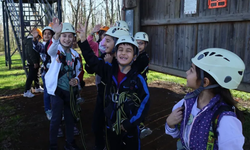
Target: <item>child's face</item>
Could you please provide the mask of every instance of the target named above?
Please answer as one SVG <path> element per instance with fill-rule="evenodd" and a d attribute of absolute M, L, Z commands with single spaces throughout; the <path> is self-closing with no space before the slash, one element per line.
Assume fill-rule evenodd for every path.
<path fill-rule="evenodd" d="M 60 41 L 63 46 L 67 47 L 71 47 L 73 43 L 74 39 L 74 37 L 73 33 L 62 33 L 60 37 Z"/>
<path fill-rule="evenodd" d="M 45 42 L 49 41 L 52 37 L 52 34 L 50 30 L 45 30 L 43 33 L 43 41 Z"/>
<path fill-rule="evenodd" d="M 105 40 L 103 44 L 104 45 L 106 49 L 105 50 L 106 53 L 111 53 L 115 45 L 113 38 L 110 36 L 106 35 L 105 38 Z"/>
<path fill-rule="evenodd" d="M 120 65 L 124 66 L 129 65 L 134 58 L 134 51 L 133 47 L 129 44 L 120 44 L 118 47 L 116 57 L 117 57 L 117 61 L 118 61 Z"/>
<path fill-rule="evenodd" d="M 145 41 L 140 40 L 136 40 L 138 45 L 139 51 L 140 52 L 145 49 L 145 45 L 146 45 Z"/>
<path fill-rule="evenodd" d="M 187 80 L 187 87 L 194 88 L 192 89 L 196 89 L 200 86 L 197 84 L 197 75 L 196 71 L 195 66 L 193 63 L 191 67 L 188 71 L 186 71 L 187 78 L 186 76 Z"/>

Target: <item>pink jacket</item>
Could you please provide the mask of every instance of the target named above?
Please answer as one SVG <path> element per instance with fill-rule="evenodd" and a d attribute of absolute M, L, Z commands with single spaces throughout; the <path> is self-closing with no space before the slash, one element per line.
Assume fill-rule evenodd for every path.
<path fill-rule="evenodd" d="M 97 42 L 93 41 L 93 36 L 91 35 L 89 35 L 87 39 L 88 42 L 91 48 L 94 52 L 97 57 L 99 57 L 98 47 L 99 49 L 99 47 Z"/>

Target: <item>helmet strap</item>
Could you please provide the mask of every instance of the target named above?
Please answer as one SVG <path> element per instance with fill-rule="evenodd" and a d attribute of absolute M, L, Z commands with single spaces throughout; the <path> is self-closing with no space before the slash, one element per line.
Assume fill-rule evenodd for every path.
<path fill-rule="evenodd" d="M 123 72 L 126 67 L 131 66 L 132 66 L 132 65 L 135 60 L 135 58 L 133 58 L 131 62 L 127 65 L 123 66 L 118 62 L 118 64 L 122 66 L 122 68 L 121 72 Z"/>
<path fill-rule="evenodd" d="M 204 72 L 201 68 L 200 70 L 201 80 L 201 84 L 199 88 L 195 90 L 190 94 L 185 96 L 184 98 L 185 100 L 196 97 L 203 91 L 207 89 L 210 89 L 215 88 L 220 86 L 221 85 L 217 84 L 210 85 L 206 87 L 204 87 Z"/>

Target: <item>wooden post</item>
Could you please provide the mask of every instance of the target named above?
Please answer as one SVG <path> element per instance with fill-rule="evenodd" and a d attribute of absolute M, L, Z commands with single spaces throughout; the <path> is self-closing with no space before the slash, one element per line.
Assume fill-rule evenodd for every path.
<path fill-rule="evenodd" d="M 137 0 L 136 3 L 137 6 L 134 8 L 134 35 L 135 33 L 140 31 L 140 0 Z"/>

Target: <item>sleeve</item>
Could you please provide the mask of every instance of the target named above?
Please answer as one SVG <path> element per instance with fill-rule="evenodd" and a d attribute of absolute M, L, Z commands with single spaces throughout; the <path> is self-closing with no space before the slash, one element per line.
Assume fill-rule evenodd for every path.
<path fill-rule="evenodd" d="M 131 119 L 127 119 L 123 121 L 123 125 L 126 130 L 130 128 L 140 124 L 145 118 L 148 112 L 150 104 L 149 97 L 150 99 L 150 95 L 149 93 L 147 84 L 144 79 L 141 75 L 138 75 L 140 81 L 138 87 L 138 93 L 137 93 L 140 99 L 142 100 L 140 105 L 137 111 L 136 115 L 134 115 Z"/>
<path fill-rule="evenodd" d="M 93 36 L 91 35 L 89 35 L 87 39 L 91 49 L 92 49 L 97 57 L 98 57 L 99 53 L 98 52 L 98 46 L 99 48 L 97 41 L 96 43 L 93 39 Z"/>
<path fill-rule="evenodd" d="M 29 57 L 31 61 L 35 64 L 38 64 L 39 62 L 40 56 L 38 59 L 37 55 L 39 55 L 39 53 L 33 49 L 34 48 L 33 45 L 33 40 L 32 42 L 32 46 L 33 47 L 28 50 L 30 50 L 28 54 L 29 54 Z"/>
<path fill-rule="evenodd" d="M 45 47 L 42 43 L 37 41 L 33 41 L 33 48 L 36 52 L 45 54 L 46 53 L 45 48 Z"/>
<path fill-rule="evenodd" d="M 78 45 L 80 48 L 83 56 L 86 62 L 92 70 L 92 71 L 100 76 L 100 77 L 105 78 L 106 78 L 107 73 L 109 69 L 106 67 L 112 67 L 112 64 L 108 63 L 104 63 L 106 62 L 102 59 L 99 59 L 93 52 L 89 45 L 87 40 L 86 40 L 83 42 L 78 41 Z"/>
<path fill-rule="evenodd" d="M 217 127 L 218 137 L 218 148 L 221 150 L 243 150 L 243 147 L 245 139 L 242 133 L 242 123 L 236 117 L 232 116 L 223 116 L 219 122 L 218 129 Z"/>
<path fill-rule="evenodd" d="M 165 124 L 165 133 L 173 137 L 174 138 L 178 138 L 180 133 L 178 128 L 176 124 L 175 128 L 170 128 L 166 122 Z M 184 102 L 184 99 L 180 100 L 177 104 L 175 104 L 172 110 L 173 111 L 178 108 L 182 106 Z"/>
<path fill-rule="evenodd" d="M 48 51 L 47 51 L 50 56 L 52 57 L 56 57 L 58 49 L 59 42 L 59 38 L 58 40 L 56 40 L 52 38 L 52 43 L 49 47 Z"/>
<path fill-rule="evenodd" d="M 86 70 L 88 74 L 93 74 L 94 72 L 89 66 L 88 64 L 85 64 L 85 70 Z"/>

